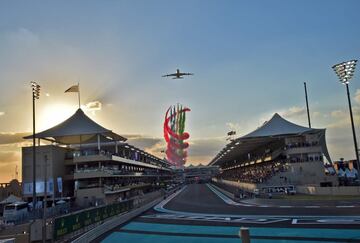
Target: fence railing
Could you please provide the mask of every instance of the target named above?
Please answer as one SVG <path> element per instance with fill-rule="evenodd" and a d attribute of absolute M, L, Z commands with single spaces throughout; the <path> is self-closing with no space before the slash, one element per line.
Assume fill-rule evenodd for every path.
<path fill-rule="evenodd" d="M 134 200 L 128 200 L 126 201 L 120 202 L 100 207 L 88 209 L 83 211 L 56 218 L 55 218 L 54 222 L 53 237 L 56 241 L 57 240 L 67 235 L 75 232 L 83 228 L 102 221 L 108 218 L 130 210 L 134 207 Z"/>

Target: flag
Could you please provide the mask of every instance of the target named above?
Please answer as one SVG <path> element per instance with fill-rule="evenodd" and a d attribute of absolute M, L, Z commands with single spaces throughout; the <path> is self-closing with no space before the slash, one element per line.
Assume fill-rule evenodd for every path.
<path fill-rule="evenodd" d="M 79 83 L 76 85 L 74 85 L 69 88 L 65 91 L 65 93 L 70 92 L 74 92 L 78 93 L 78 98 L 79 110 L 81 106 L 80 101 L 80 90 Z"/>
<path fill-rule="evenodd" d="M 79 92 L 79 85 L 74 85 L 72 86 L 65 91 L 65 93 L 68 92 Z"/>

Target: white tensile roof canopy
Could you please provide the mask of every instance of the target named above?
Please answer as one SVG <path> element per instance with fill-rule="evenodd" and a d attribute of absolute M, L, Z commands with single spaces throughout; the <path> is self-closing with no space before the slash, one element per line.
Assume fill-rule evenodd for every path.
<path fill-rule="evenodd" d="M 10 194 L 7 198 L 0 202 L 0 204 L 8 204 L 16 202 L 20 202 L 22 201 L 21 198 L 20 198 L 16 196 L 11 194 L 11 196 Z"/>
<path fill-rule="evenodd" d="M 268 136 L 276 136 L 290 134 L 288 135 L 296 134 L 300 134 L 308 132 L 317 131 L 322 129 L 315 129 L 301 126 L 288 121 L 283 118 L 277 113 L 275 113 L 271 119 L 263 124 L 263 125 L 252 132 L 242 137 L 243 138 L 265 137 Z"/>
<path fill-rule="evenodd" d="M 72 116 L 63 122 L 51 128 L 36 134 L 35 133 L 35 138 L 42 139 L 62 144 L 70 144 L 89 143 L 97 141 L 97 135 L 100 135 L 101 141 L 126 141 L 127 139 L 101 126 L 91 119 L 79 108 Z M 34 137 L 31 135 L 23 138 L 30 139 Z"/>
<path fill-rule="evenodd" d="M 279 114 L 275 113 L 271 119 L 258 128 L 248 134 L 234 140 L 221 150 L 210 163 L 210 165 L 219 165 L 227 161 L 231 161 L 239 157 L 252 151 L 257 148 L 276 140 L 289 136 L 295 136 L 303 134 L 319 134 L 320 138 L 320 144 L 322 147 L 323 152 L 326 157 L 328 161 L 331 161 L 326 145 L 325 137 L 325 133 L 326 129 L 318 129 L 310 128 L 298 125 L 284 119 Z"/>

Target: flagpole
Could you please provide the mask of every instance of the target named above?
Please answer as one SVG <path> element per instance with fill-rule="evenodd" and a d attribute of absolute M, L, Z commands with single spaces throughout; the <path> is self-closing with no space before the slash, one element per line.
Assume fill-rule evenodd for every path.
<path fill-rule="evenodd" d="M 80 99 L 80 86 L 78 81 L 78 96 L 79 110 L 81 108 Z"/>

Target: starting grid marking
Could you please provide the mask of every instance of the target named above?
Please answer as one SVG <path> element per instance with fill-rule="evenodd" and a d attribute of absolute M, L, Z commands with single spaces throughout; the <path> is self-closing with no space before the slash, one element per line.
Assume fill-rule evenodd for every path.
<path fill-rule="evenodd" d="M 145 215 L 140 217 L 142 218 L 163 219 L 187 220 L 204 221 L 227 222 L 231 223 L 232 222 L 241 223 L 262 224 L 268 224 L 286 221 L 290 220 L 291 219 L 281 218 L 256 218 L 234 217 L 228 217 L 214 216 L 208 215 L 210 216 L 203 215 L 205 216 L 192 215 L 170 214 L 153 214 L 151 215 Z"/>
<path fill-rule="evenodd" d="M 168 203 L 183 191 L 185 190 L 186 186 L 174 193 L 154 207 L 154 211 L 155 210 L 162 213 L 156 214 L 140 216 L 144 218 L 163 219 L 186 220 L 209 221 L 228 222 L 239 223 L 262 224 L 269 224 L 287 221 L 291 221 L 291 224 L 295 225 L 308 224 L 314 224 L 318 225 L 321 224 L 326 225 L 353 224 L 360 225 L 360 216 L 314 216 L 276 215 L 270 216 L 272 215 L 241 215 L 219 214 L 213 214 L 195 213 L 171 210 L 163 208 Z M 270 207 L 267 205 L 260 205 L 257 207 Z M 306 206 L 309 208 L 316 208 L 319 206 Z M 345 206 L 348 207 L 354 207 L 352 206 Z"/>
<path fill-rule="evenodd" d="M 360 225 L 360 218 L 355 218 L 351 219 L 345 218 L 313 218 L 309 219 L 299 218 L 279 218 L 275 217 L 271 218 L 253 217 L 227 217 L 207 215 L 192 215 L 172 214 L 168 214 L 158 214 L 144 215 L 140 218 L 161 219 L 165 219 L 195 221 L 205 221 L 218 222 L 237 223 L 260 224 L 270 224 L 288 221 L 291 221 L 291 225 L 340 225 L 338 224 Z"/>

